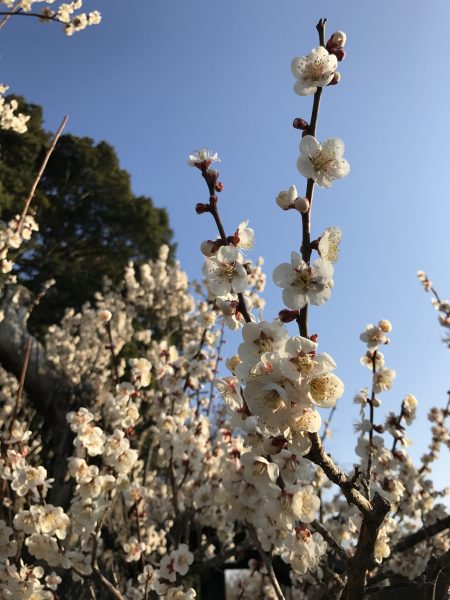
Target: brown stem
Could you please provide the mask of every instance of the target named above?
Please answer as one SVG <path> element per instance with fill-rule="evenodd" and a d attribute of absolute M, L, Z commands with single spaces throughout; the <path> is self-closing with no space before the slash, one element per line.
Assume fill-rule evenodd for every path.
<path fill-rule="evenodd" d="M 272 561 L 269 555 L 263 549 L 256 532 L 254 528 L 250 523 L 248 526 L 249 530 L 253 538 L 258 551 L 263 561 L 266 568 L 274 590 L 277 598 L 277 600 L 285 600 L 285 598 L 277 579 L 273 568 Z"/>
<path fill-rule="evenodd" d="M 319 522 L 319 521 L 315 520 L 311 522 L 311 526 L 316 532 L 320 533 L 327 543 L 344 562 L 347 563 L 349 558 L 347 553 L 345 549 L 339 544 L 328 530 Z"/>
<path fill-rule="evenodd" d="M 426 540 L 431 537 L 432 537 L 445 530 L 450 528 L 450 516 L 448 516 L 431 525 L 424 527 L 417 531 L 405 537 L 396 544 L 392 550 L 392 553 L 401 552 L 413 547 L 421 542 Z"/>
<path fill-rule="evenodd" d="M 311 221 L 311 213 L 315 183 L 313 179 L 308 179 L 307 182 L 305 197 L 309 200 L 309 207 L 307 212 L 301 214 L 302 224 L 302 235 L 301 254 L 304 261 L 309 264 L 312 252 L 310 231 Z M 323 88 L 318 87 L 314 97 L 310 123 L 307 131 L 308 135 L 316 137 L 317 122 L 319 113 L 321 96 Z M 301 337 L 308 337 L 308 305 L 305 305 L 300 311 L 297 321 Z M 325 28 L 327 19 L 321 19 L 316 26 L 319 36 L 319 41 L 321 46 L 325 46 Z"/>
<path fill-rule="evenodd" d="M 349 503 L 355 505 L 363 514 L 373 512 L 373 505 L 367 498 L 356 489 L 355 482 L 336 465 L 330 455 L 326 453 L 319 437 L 317 433 L 309 433 L 308 436 L 311 442 L 311 448 L 305 458 L 322 468 L 329 480 L 338 485 Z"/>
<path fill-rule="evenodd" d="M 364 593 L 367 572 L 374 560 L 374 551 L 379 529 L 383 522 L 386 515 L 390 509 L 389 502 L 377 493 L 375 493 L 372 503 L 372 511 L 364 513 L 355 554 L 349 565 L 347 584 L 343 594 L 343 599 L 348 600 L 360 600 L 364 597 Z"/>
<path fill-rule="evenodd" d="M 220 216 L 217 206 L 217 200 L 214 187 L 208 178 L 208 171 L 206 167 L 202 171 L 202 175 L 207 184 L 210 195 L 209 211 L 212 215 L 214 219 L 219 232 L 222 243 L 226 246 L 229 244 Z M 239 302 L 238 309 L 244 318 L 246 323 L 251 322 L 251 318 L 248 312 L 242 292 L 237 294 Z M 211 202 L 211 198 L 216 198 L 215 202 Z"/>
<path fill-rule="evenodd" d="M 377 351 L 375 350 L 372 355 L 372 387 L 371 398 L 369 402 L 370 412 L 370 422 L 369 439 L 368 454 L 367 477 L 367 495 L 370 501 L 370 488 L 371 476 L 373 457 L 373 442 L 374 420 L 374 405 L 375 397 L 374 382 L 374 378 L 376 371 L 376 367 Z"/>
<path fill-rule="evenodd" d="M 220 359 L 221 361 L 221 350 L 224 343 L 225 327 L 225 322 L 223 322 L 221 328 L 220 338 L 219 340 L 216 359 L 211 382 L 210 387 L 209 401 L 207 411 L 207 415 L 209 416 L 214 399 L 214 381 L 216 380 Z"/>
<path fill-rule="evenodd" d="M 404 401 L 402 401 L 400 413 L 397 418 L 396 423 L 396 428 L 398 428 L 404 415 Z M 399 438 L 398 437 L 394 437 L 393 444 L 391 449 L 391 453 L 394 453 L 396 449 L 397 444 L 399 440 Z"/>
<path fill-rule="evenodd" d="M 7 20 L 12 16 L 21 16 L 38 18 L 42 20 L 49 20 L 57 22 L 62 22 L 57 17 L 40 13 L 22 12 L 17 12 L 15 10 L 11 11 L 0 11 L 0 16 L 5 16 Z"/>
<path fill-rule="evenodd" d="M 114 383 L 117 385 L 119 382 L 119 378 L 118 363 L 117 356 L 115 352 L 115 347 L 112 336 L 111 325 L 110 321 L 105 323 L 105 327 L 107 332 L 109 343 L 109 347 L 111 354 L 114 376 Z"/>
<path fill-rule="evenodd" d="M 25 217 L 26 217 L 30 204 L 35 194 L 38 185 L 41 179 L 50 158 L 63 131 L 68 121 L 68 116 L 65 116 L 62 121 L 47 151 L 43 161 L 35 179 L 33 183 L 29 194 L 25 201 L 18 225 L 19 234 L 23 227 Z M 16 14 L 25 15 L 31 13 L 13 13 Z M 1 15 L 6 13 L 0 13 Z"/>

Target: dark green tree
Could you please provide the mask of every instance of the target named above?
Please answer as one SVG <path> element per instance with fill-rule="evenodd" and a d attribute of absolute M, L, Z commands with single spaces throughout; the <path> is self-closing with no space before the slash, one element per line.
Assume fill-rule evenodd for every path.
<path fill-rule="evenodd" d="M 101 289 L 105 276 L 115 284 L 121 280 L 125 266 L 130 259 L 139 263 L 155 257 L 161 243 L 170 243 L 172 236 L 166 210 L 155 207 L 150 197 L 133 195 L 129 174 L 121 168 L 114 147 L 103 141 L 96 143 L 90 138 L 71 135 L 62 135 L 51 157 L 32 204 L 36 212 L 40 231 L 34 235 L 25 252 L 18 258 L 16 270 L 19 280 L 37 294 L 49 278 L 55 278 L 56 284 L 46 299 L 33 315 L 34 329 L 43 327 L 60 319 L 66 307 L 79 308 L 85 301 L 93 299 L 95 292 Z M 7 131 L 0 131 L 0 216 L 5 221 L 21 211 L 24 203 L 52 136 L 43 129 L 41 106 L 26 103 L 18 97 L 21 112 L 31 115 L 28 132 L 21 135 Z"/>

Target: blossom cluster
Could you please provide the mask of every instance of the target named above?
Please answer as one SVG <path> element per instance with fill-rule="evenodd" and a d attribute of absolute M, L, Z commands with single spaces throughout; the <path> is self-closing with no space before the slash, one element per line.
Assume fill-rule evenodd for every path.
<path fill-rule="evenodd" d="M 4 95 L 9 88 L 8 85 L 0 84 L 0 128 L 6 130 L 10 130 L 20 134 L 27 132 L 27 123 L 31 117 L 20 113 L 16 113 L 18 106 L 17 100 L 13 99 L 8 102 L 5 98 Z"/>
<path fill-rule="evenodd" d="M 98 25 L 101 21 L 101 15 L 99 11 L 79 12 L 83 6 L 83 0 L 73 0 L 72 2 L 62 3 L 55 9 L 52 8 L 56 0 L 20 0 L 17 2 L 14 0 L 1 0 L 1 3 L 11 10 L 11 14 L 21 11 L 27 13 L 31 13 L 35 8 L 39 8 L 38 14 L 43 22 L 52 20 L 62 23 L 66 35 L 71 36 L 76 32 L 81 31 L 92 25 Z"/>

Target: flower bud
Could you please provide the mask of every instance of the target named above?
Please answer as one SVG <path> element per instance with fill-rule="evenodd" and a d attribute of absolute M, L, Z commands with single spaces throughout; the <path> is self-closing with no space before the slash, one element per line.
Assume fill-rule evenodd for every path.
<path fill-rule="evenodd" d="M 232 235 L 234 236 L 229 236 L 227 237 L 227 241 L 230 245 L 237 246 L 239 243 L 240 239 L 238 235 L 236 234 Z"/>
<path fill-rule="evenodd" d="M 264 452 L 268 454 L 273 455 L 278 454 L 283 449 L 287 448 L 288 442 L 285 437 L 281 436 L 272 436 L 264 440 L 263 444 Z"/>
<path fill-rule="evenodd" d="M 294 204 L 296 211 L 297 209 L 300 213 L 304 213 L 308 212 L 310 204 L 308 199 L 304 197 L 297 197 Z"/>
<path fill-rule="evenodd" d="M 334 33 L 333 33 L 329 41 L 334 48 L 342 48 L 345 46 L 346 42 L 346 34 L 342 31 L 338 31 Z"/>
<path fill-rule="evenodd" d="M 202 214 L 208 212 L 210 212 L 210 206 L 203 203 L 197 203 L 195 207 L 195 210 L 197 214 Z"/>
<path fill-rule="evenodd" d="M 112 317 L 112 313 L 108 310 L 104 309 L 104 310 L 99 311 L 98 316 L 97 314 L 99 322 L 105 324 L 109 322 L 110 321 Z"/>
<path fill-rule="evenodd" d="M 232 302 L 224 300 L 220 300 L 217 302 L 217 306 L 224 316 L 232 316 L 236 311 L 236 302 Z"/>
<path fill-rule="evenodd" d="M 378 326 L 381 331 L 385 333 L 388 333 L 392 331 L 392 326 L 391 322 L 385 319 L 379 321 Z"/>
<path fill-rule="evenodd" d="M 381 400 L 377 398 L 374 398 L 374 400 L 372 402 L 373 407 L 376 408 L 380 407 L 381 405 Z"/>
<path fill-rule="evenodd" d="M 284 210 L 288 210 L 294 207 L 294 203 L 297 196 L 297 190 L 294 184 L 286 191 L 282 191 L 277 195 L 276 200 L 277 205 Z"/>
<path fill-rule="evenodd" d="M 217 182 L 215 186 L 215 190 L 218 192 L 219 192 L 223 191 L 224 187 L 224 186 L 223 182 Z"/>
<path fill-rule="evenodd" d="M 239 356 L 235 355 L 225 360 L 225 366 L 233 373 L 241 362 L 241 360 Z"/>
<path fill-rule="evenodd" d="M 339 62 L 340 62 L 345 59 L 346 55 L 346 53 L 344 49 L 342 48 L 337 48 L 337 49 L 332 51 L 332 52 L 336 57 Z"/>
<path fill-rule="evenodd" d="M 309 124 L 304 119 L 300 118 L 295 118 L 293 122 L 293 127 L 300 130 L 306 130 L 309 128 Z"/>
<path fill-rule="evenodd" d="M 214 255 L 215 251 L 214 249 L 215 245 L 214 241 L 210 240 L 206 240 L 201 243 L 200 249 L 203 255 L 207 257 L 210 257 Z"/>
<path fill-rule="evenodd" d="M 282 323 L 287 323 L 291 322 L 297 318 L 299 314 L 299 310 L 294 310 L 282 309 L 279 313 L 279 318 Z"/>
<path fill-rule="evenodd" d="M 340 82 L 341 78 L 341 77 L 340 73 L 336 71 L 334 74 L 333 78 L 328 84 L 328 86 L 336 85 Z"/>

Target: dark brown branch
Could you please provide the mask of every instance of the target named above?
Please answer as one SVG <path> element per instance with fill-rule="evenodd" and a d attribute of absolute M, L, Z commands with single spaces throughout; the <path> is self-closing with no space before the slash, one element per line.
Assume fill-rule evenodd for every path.
<path fill-rule="evenodd" d="M 312 250 L 311 246 L 310 229 L 312 204 L 315 184 L 314 179 L 308 179 L 306 189 L 305 195 L 309 202 L 309 207 L 306 213 L 301 213 L 302 225 L 302 235 L 301 254 L 304 261 L 309 264 Z M 307 132 L 308 135 L 316 137 L 317 122 L 319 113 L 320 103 L 323 88 L 318 87 L 314 95 L 313 105 L 310 122 Z M 300 310 L 297 322 L 301 337 L 308 337 L 308 304 Z M 320 19 L 316 27 L 318 32 L 320 45 L 325 46 L 325 28 L 327 19 Z"/>
<path fill-rule="evenodd" d="M 433 524 L 422 528 L 416 532 L 408 535 L 397 543 L 392 550 L 392 553 L 401 552 L 413 547 L 423 541 L 438 534 L 443 531 L 450 528 L 450 515 Z"/>
<path fill-rule="evenodd" d="M 41 13 L 22 12 L 10 11 L 0 11 L 0 16 L 4 16 L 8 19 L 13 16 L 21 16 L 38 18 L 42 20 L 54 21 L 59 23 L 63 23 L 61 20 L 54 16 Z"/>
<path fill-rule="evenodd" d="M 326 453 L 319 437 L 317 433 L 309 433 L 308 435 L 311 442 L 311 449 L 304 457 L 322 468 L 329 480 L 339 486 L 347 500 L 349 504 L 355 505 L 363 514 L 373 512 L 373 505 L 367 498 L 356 489 L 355 482 L 336 465 L 330 455 Z"/>
<path fill-rule="evenodd" d="M 364 593 L 367 572 L 374 560 L 374 550 L 377 539 L 379 529 L 383 522 L 386 515 L 390 509 L 390 503 L 376 492 L 372 502 L 373 509 L 363 515 L 363 519 L 356 549 L 354 556 L 350 563 L 348 574 L 347 585 L 343 593 L 343 599 L 348 600 L 360 600 L 364 597 Z"/>
<path fill-rule="evenodd" d="M 319 521 L 315 520 L 311 522 L 311 526 L 316 532 L 320 533 L 327 543 L 344 562 L 347 563 L 349 558 L 347 553 L 345 549 L 339 544 L 328 530 L 319 522 Z"/>

